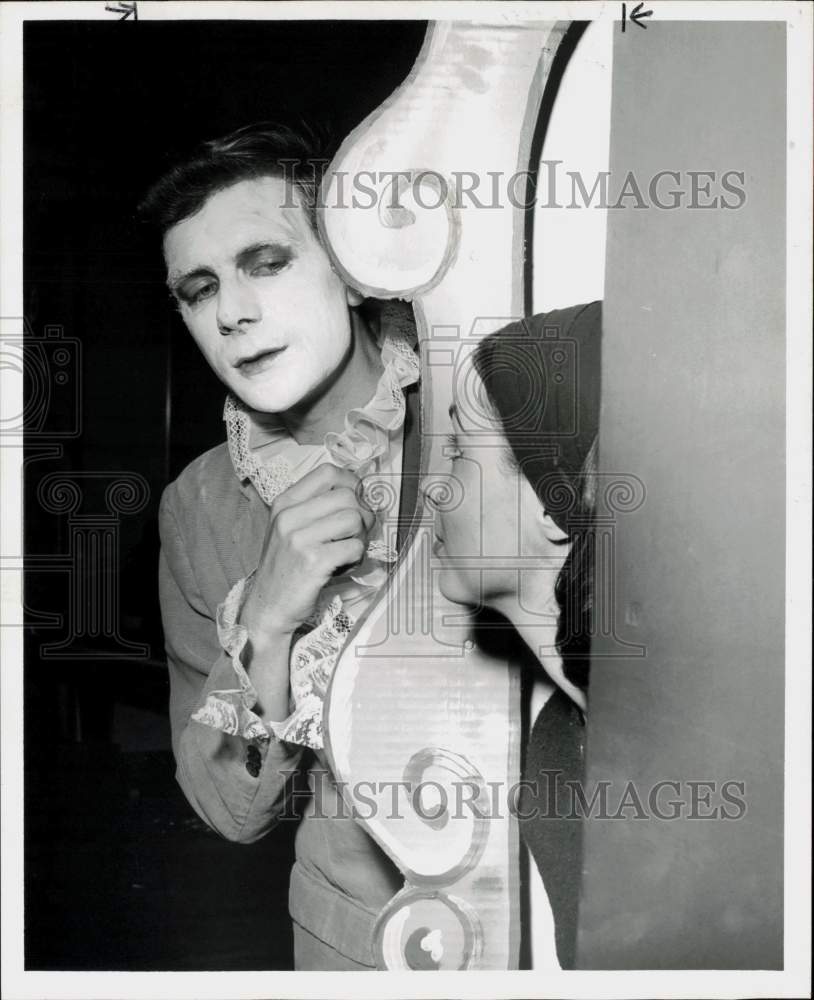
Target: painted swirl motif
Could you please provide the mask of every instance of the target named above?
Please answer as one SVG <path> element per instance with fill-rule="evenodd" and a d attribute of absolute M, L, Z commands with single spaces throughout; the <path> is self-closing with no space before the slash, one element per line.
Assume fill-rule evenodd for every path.
<path fill-rule="evenodd" d="M 453 885 L 468 871 L 474 869 L 486 845 L 489 833 L 489 804 L 486 784 L 482 775 L 465 756 L 445 748 L 427 747 L 415 753 L 404 768 L 403 779 L 408 791 L 407 797 L 420 821 L 443 836 L 453 823 L 468 819 L 472 826 L 469 842 L 455 863 L 444 872 L 429 874 L 409 869 L 405 871 L 408 884 L 380 914 L 374 934 L 375 947 L 382 967 L 390 969 L 455 971 L 469 968 L 481 954 L 483 942 L 482 926 L 474 908 L 455 895 L 446 893 L 443 888 Z"/>

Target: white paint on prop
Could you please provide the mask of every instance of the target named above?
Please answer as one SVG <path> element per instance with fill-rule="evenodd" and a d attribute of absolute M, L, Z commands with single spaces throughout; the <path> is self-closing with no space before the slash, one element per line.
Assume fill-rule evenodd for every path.
<path fill-rule="evenodd" d="M 529 897 L 531 968 L 535 970 L 557 970 L 561 969 L 556 952 L 555 926 L 553 913 L 545 887 L 533 856 L 525 844 L 522 849 L 526 852 L 529 877 Z M 532 723 L 556 689 L 546 679 L 541 676 L 535 680 L 531 693 L 530 716 Z"/>
<path fill-rule="evenodd" d="M 542 150 L 534 235 L 533 312 L 542 312 L 604 298 L 607 209 L 598 208 L 599 188 L 587 206 L 578 186 L 572 193 L 572 181 L 568 171 L 579 174 L 589 196 L 600 173 L 609 169 L 612 58 L 614 21 L 593 21 L 582 36 L 563 76 Z M 528 855 L 532 969 L 560 970 L 556 953 L 553 912 L 542 880 L 530 851 Z M 532 692 L 530 719 L 534 720 L 553 689 L 541 679 Z M 570 206 L 574 194 L 577 207 L 539 207 L 540 201 Z M 553 172 L 555 185 L 548 184 Z"/>
<path fill-rule="evenodd" d="M 443 956 L 444 952 L 442 941 L 442 930 L 436 929 L 426 935 L 420 942 L 420 946 L 423 951 L 429 952 L 431 959 L 435 962 L 440 962 Z"/>
<path fill-rule="evenodd" d="M 424 784 L 421 789 L 421 807 L 425 814 L 432 815 L 440 811 L 444 803 L 440 788 L 435 784 Z"/>
<path fill-rule="evenodd" d="M 579 41 L 574 56 L 568 63 L 554 105 L 543 150 L 540 168 L 534 233 L 533 310 L 537 313 L 603 298 L 607 223 L 607 209 L 597 208 L 599 189 L 587 207 L 578 186 L 574 191 L 576 207 L 540 207 L 541 202 L 568 206 L 572 204 L 572 181 L 567 172 L 579 173 L 589 196 L 599 174 L 609 169 L 610 116 L 612 49 L 614 22 L 610 19 L 592 22 Z M 553 172 L 554 184 L 548 182 Z"/>
<path fill-rule="evenodd" d="M 392 970 L 401 970 L 406 968 L 403 953 L 402 942 L 404 927 L 410 917 L 411 909 L 409 905 L 396 911 L 388 920 L 385 928 L 383 940 L 383 956 L 386 968 Z"/>
<path fill-rule="evenodd" d="M 329 708 L 329 731 L 340 733 L 342 738 L 331 738 L 331 748 L 337 773 L 343 774 L 349 771 L 349 758 L 353 718 L 353 710 L 352 701 L 356 679 L 359 669 L 358 660 L 346 654 L 344 668 L 333 676 Z"/>
<path fill-rule="evenodd" d="M 376 838 L 385 846 L 394 850 L 398 848 L 400 857 L 408 868 L 426 877 L 443 874 L 456 866 L 468 853 L 472 841 L 474 821 L 471 811 L 467 809 L 459 816 L 453 816 L 443 829 L 435 830 L 420 819 L 413 809 L 412 798 L 405 790 L 399 789 L 399 815 L 401 819 L 396 838 L 391 825 L 374 818 L 368 821 L 368 827 Z M 422 796 L 432 786 L 426 786 L 421 789 Z M 427 809 L 425 815 L 432 815 L 433 810 Z"/>

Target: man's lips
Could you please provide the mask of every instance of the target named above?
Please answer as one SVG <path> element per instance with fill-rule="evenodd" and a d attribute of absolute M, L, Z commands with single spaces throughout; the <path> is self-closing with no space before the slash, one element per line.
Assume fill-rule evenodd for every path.
<path fill-rule="evenodd" d="M 282 347 L 277 349 L 265 350 L 257 353 L 241 360 L 235 363 L 234 367 L 240 371 L 242 375 L 249 376 L 257 374 L 265 370 L 272 365 L 277 356 L 281 354 L 286 348 Z"/>

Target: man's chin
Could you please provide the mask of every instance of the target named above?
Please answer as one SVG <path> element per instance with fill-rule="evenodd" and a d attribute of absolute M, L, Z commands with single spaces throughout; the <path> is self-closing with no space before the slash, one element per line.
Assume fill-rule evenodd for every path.
<path fill-rule="evenodd" d="M 234 394 L 250 409 L 257 412 L 272 415 L 281 415 L 296 405 L 305 393 L 297 391 L 290 381 L 276 377 L 265 379 L 242 379 L 238 382 L 231 380 L 229 387 Z"/>

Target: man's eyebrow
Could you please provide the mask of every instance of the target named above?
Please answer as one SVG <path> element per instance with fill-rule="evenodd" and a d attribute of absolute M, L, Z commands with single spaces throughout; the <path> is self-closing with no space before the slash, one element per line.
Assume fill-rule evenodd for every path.
<path fill-rule="evenodd" d="M 290 242 L 283 243 L 271 241 L 263 241 L 252 244 L 240 250 L 235 257 L 235 261 L 239 267 L 242 265 L 250 258 L 259 253 L 269 251 L 284 257 L 290 257 L 294 255 L 296 241 L 293 240 Z"/>
<path fill-rule="evenodd" d="M 191 278 L 210 276 L 214 273 L 205 266 L 201 265 L 184 272 L 172 272 L 168 275 L 166 283 L 170 290 L 174 292 L 180 284 Z"/>
<path fill-rule="evenodd" d="M 241 266 L 259 252 L 271 251 L 282 256 L 289 257 L 293 255 L 297 241 L 293 239 L 285 243 L 269 241 L 263 241 L 255 243 L 241 249 L 234 258 L 236 265 Z M 204 265 L 199 265 L 183 272 L 172 272 L 168 275 L 167 284 L 171 291 L 175 291 L 179 285 L 190 279 L 200 277 L 207 277 L 214 274 L 212 269 Z"/>

